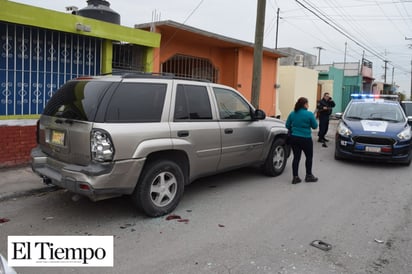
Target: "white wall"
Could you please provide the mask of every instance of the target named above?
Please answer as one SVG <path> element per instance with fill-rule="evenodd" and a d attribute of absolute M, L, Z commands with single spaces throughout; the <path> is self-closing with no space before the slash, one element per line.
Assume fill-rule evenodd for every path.
<path fill-rule="evenodd" d="M 279 66 L 279 78 L 280 88 L 278 89 L 279 93 L 279 108 L 281 112 L 281 119 L 285 120 L 294 107 L 295 103 L 299 97 L 306 97 L 309 102 L 309 111 L 314 111 L 316 107 L 317 97 L 318 71 L 298 66 Z"/>

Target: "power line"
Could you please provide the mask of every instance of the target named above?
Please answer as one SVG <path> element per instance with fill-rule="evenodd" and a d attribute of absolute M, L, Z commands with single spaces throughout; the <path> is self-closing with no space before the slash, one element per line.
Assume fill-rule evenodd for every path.
<path fill-rule="evenodd" d="M 307 10 L 313 14 L 325 23 L 330 26 L 334 29 L 365 50 L 371 53 L 376 57 L 383 61 L 385 61 L 386 58 L 383 57 L 377 52 L 373 49 L 368 47 L 369 46 L 364 45 L 355 39 L 345 31 L 344 31 L 342 27 L 336 26 L 336 23 L 332 22 L 334 21 L 315 7 L 306 1 L 307 5 L 311 5 L 311 8 L 309 8 L 301 2 L 299 0 L 295 0 L 297 3 Z M 322 16 L 321 17 L 318 13 L 322 14 Z M 316 10 L 317 12 L 313 11 Z"/>

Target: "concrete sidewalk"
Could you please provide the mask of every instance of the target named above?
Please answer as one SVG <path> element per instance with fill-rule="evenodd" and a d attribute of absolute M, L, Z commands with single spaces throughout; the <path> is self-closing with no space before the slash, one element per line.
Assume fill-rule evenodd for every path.
<path fill-rule="evenodd" d="M 32 171 L 29 165 L 24 166 L 7 168 L 0 168 L 0 201 L 19 197 L 23 196 L 56 190 L 56 187 L 52 186 L 48 186 L 44 184 L 41 178 Z"/>

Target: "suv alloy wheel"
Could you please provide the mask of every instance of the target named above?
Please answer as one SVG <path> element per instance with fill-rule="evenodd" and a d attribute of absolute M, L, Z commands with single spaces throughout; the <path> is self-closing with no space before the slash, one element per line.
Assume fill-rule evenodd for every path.
<path fill-rule="evenodd" d="M 169 213 L 175 209 L 179 202 L 183 193 L 185 180 L 183 172 L 179 165 L 172 161 L 166 160 L 156 160 L 156 161 L 149 163 L 144 169 L 141 177 L 132 196 L 135 203 L 146 215 L 153 217 L 161 216 Z"/>

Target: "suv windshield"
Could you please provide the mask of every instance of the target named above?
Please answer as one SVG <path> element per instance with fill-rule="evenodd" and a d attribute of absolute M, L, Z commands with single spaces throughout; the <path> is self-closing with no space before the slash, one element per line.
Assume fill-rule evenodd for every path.
<path fill-rule="evenodd" d="M 392 103 L 376 103 L 370 102 L 372 103 L 362 102 L 353 102 L 347 110 L 345 114 L 345 118 L 350 119 L 375 120 L 381 120 L 397 122 L 401 122 L 405 121 L 404 114 L 403 116 L 402 110 L 398 104 Z"/>
<path fill-rule="evenodd" d="M 52 97 L 47 104 L 44 110 L 44 115 L 52 116 L 85 121 L 93 121 L 97 110 L 98 105 L 104 93 L 111 84 L 110 82 L 96 81 L 70 81 L 59 89 Z"/>

